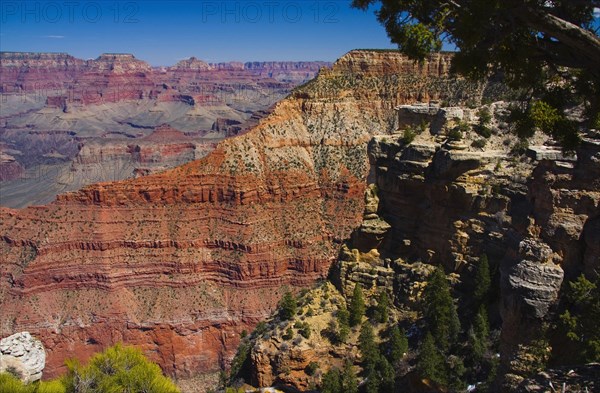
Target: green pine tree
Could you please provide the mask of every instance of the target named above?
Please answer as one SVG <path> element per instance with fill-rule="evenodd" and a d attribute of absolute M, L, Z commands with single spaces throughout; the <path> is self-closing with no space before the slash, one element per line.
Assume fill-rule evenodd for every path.
<path fill-rule="evenodd" d="M 321 393 L 342 393 L 341 379 L 341 375 L 339 369 L 335 368 L 331 368 L 328 372 L 324 374 L 321 384 Z"/>
<path fill-rule="evenodd" d="M 356 326 L 360 324 L 365 313 L 365 303 L 361 285 L 357 283 L 354 288 L 353 294 L 350 302 L 349 309 L 349 326 L 352 327 Z"/>
<path fill-rule="evenodd" d="M 405 333 L 403 329 L 396 327 L 392 327 L 388 344 L 388 359 L 391 364 L 396 365 L 404 356 L 408 351 L 408 340 Z"/>
<path fill-rule="evenodd" d="M 479 262 L 476 274 L 475 275 L 475 288 L 473 293 L 473 297 L 477 308 L 485 304 L 489 301 L 489 294 L 491 286 L 491 280 L 489 264 L 488 258 L 486 254 L 484 254 L 479 258 Z"/>
<path fill-rule="evenodd" d="M 395 381 L 395 372 L 393 366 L 389 363 L 385 357 L 381 356 L 379 359 L 377 366 L 377 370 L 379 377 L 380 381 L 379 386 L 379 393 L 390 393 L 394 391 Z"/>
<path fill-rule="evenodd" d="M 390 303 L 389 298 L 386 291 L 384 290 L 379 293 L 377 300 L 377 305 L 375 309 L 375 318 L 377 322 L 382 323 L 386 323 L 389 318 L 389 307 Z"/>
<path fill-rule="evenodd" d="M 347 340 L 350 332 L 349 321 L 349 313 L 347 309 L 341 308 L 337 313 L 338 328 L 337 335 L 337 340 L 341 343 L 345 343 Z"/>
<path fill-rule="evenodd" d="M 600 330 L 598 327 L 600 320 L 600 286 L 591 282 L 583 274 L 575 280 L 569 283 L 566 293 L 566 300 L 568 308 L 560 317 L 561 324 L 564 331 L 574 350 L 572 354 L 574 358 L 570 360 L 583 363 L 600 361 Z"/>
<path fill-rule="evenodd" d="M 426 378 L 442 386 L 447 386 L 448 378 L 446 371 L 445 358 L 436 347 L 435 341 L 432 335 L 428 332 L 421 346 L 417 363 L 417 369 L 420 375 L 424 378 Z"/>
<path fill-rule="evenodd" d="M 361 327 L 359 338 L 359 349 L 361 353 L 364 378 L 366 379 L 365 390 L 368 393 L 377 393 L 379 389 L 379 379 L 377 371 L 377 367 L 380 356 L 379 349 L 375 341 L 375 337 L 372 325 L 367 320 Z"/>
<path fill-rule="evenodd" d="M 358 393 L 358 383 L 355 371 L 354 370 L 352 362 L 346 359 L 342 370 L 341 379 L 341 392 L 346 393 Z"/>
<path fill-rule="evenodd" d="M 287 291 L 282 298 L 280 305 L 279 315 L 282 320 L 288 320 L 292 318 L 296 314 L 297 308 L 297 302 L 292 293 Z"/>
<path fill-rule="evenodd" d="M 450 288 L 445 275 L 442 269 L 439 267 L 431 274 L 424 292 L 425 307 L 424 314 L 429 329 L 437 345 L 441 348 L 443 352 L 447 352 L 451 345 L 456 343 L 460 329 L 460 322 L 458 318 L 457 310 L 450 292 Z"/>

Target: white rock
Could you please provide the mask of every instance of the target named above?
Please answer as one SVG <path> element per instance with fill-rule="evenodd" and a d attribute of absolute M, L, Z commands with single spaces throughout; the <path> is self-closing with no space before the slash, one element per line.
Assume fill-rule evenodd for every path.
<path fill-rule="evenodd" d="M 0 372 L 4 372 L 8 369 L 20 374 L 22 380 L 26 383 L 29 383 L 41 379 L 42 373 L 45 366 L 45 362 L 46 354 L 42 343 L 28 332 L 21 332 L 0 340 Z"/>

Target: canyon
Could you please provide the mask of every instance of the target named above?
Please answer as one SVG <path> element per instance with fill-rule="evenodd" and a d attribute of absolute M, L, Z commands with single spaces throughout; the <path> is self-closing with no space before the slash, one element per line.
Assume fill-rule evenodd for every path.
<path fill-rule="evenodd" d="M 110 151 L 113 157 L 136 157 L 140 178 L 98 183 L 58 195 L 53 203 L 21 209 L 0 208 L 0 306 L 3 310 L 0 337 L 27 330 L 40 339 L 48 351 L 45 378 L 63 373 L 65 359 L 74 355 L 81 360 L 118 341 L 138 346 L 168 374 L 181 380 L 228 366 L 243 334 L 272 313 L 284 291 L 310 287 L 328 275 L 345 296 L 357 281 L 373 292 L 383 286 L 397 303 L 413 301 L 430 265 L 442 265 L 454 280 L 457 293 L 469 294 L 480 254 L 486 253 L 498 268 L 500 276 L 501 360 L 504 374 L 516 373 L 512 363 L 534 338 L 558 298 L 563 280 L 574 278 L 580 273 L 598 271 L 600 257 L 598 224 L 600 215 L 600 135 L 589 130 L 575 156 L 564 155 L 547 136 L 535 134 L 526 155 L 515 154 L 516 143 L 504 119 L 511 92 L 495 80 L 477 83 L 449 74 L 452 53 L 433 54 L 420 64 L 395 51 L 354 50 L 276 103 L 265 116 L 254 116 L 254 126 L 199 153 L 190 129 L 172 124 L 140 131 L 139 141 Z M 263 386 L 279 380 L 305 389 L 308 385 L 303 371 L 311 357 L 326 357 L 325 353 L 275 357 L 280 343 L 266 342 L 254 352 L 256 380 Z M 484 144 L 472 127 L 458 141 L 450 137 L 451 130 L 462 122 L 475 126 L 483 105 L 492 113 L 494 131 Z M 102 160 L 106 145 L 98 141 L 87 143 L 77 154 L 77 164 L 83 173 Z M 211 68 L 227 72 L 242 65 L 214 66 L 190 58 L 180 67 L 191 70 Z M 150 164 L 159 156 L 175 168 L 154 171 Z M 402 131 L 409 127 L 420 131 L 408 142 Z M 214 122 L 215 132 L 233 125 L 225 120 Z M 77 62 L 64 62 L 65 75 L 70 75 Z M 14 165 L 7 150 L 2 161 Z M 293 359 L 291 363 L 276 364 L 276 359 Z M 139 74 L 142 65 L 131 66 Z M 176 144 L 154 142 L 178 140 Z"/>
<path fill-rule="evenodd" d="M 369 168 L 366 145 L 373 135 L 393 132 L 398 117 L 393 107 L 419 99 L 457 99 L 483 88 L 447 75 L 451 55 L 441 54 L 420 65 L 395 52 L 354 51 L 344 56 L 329 70 L 322 70 L 318 77 L 281 102 L 249 132 L 221 142 L 206 158 L 138 179 L 99 184 L 59 195 L 54 203 L 19 210 L 1 209 L 2 301 L 3 316 L 1 334 L 26 330 L 42 340 L 48 352 L 45 376 L 51 377 L 63 371 L 63 360 L 74 355 L 82 359 L 117 340 L 139 345 L 169 374 L 182 377 L 217 369 L 231 360 L 242 330 L 248 329 L 272 312 L 285 286 L 304 287 L 326 276 L 340 244 L 360 221 L 363 208 L 363 193 Z"/>
<path fill-rule="evenodd" d="M 502 129 L 508 104 L 500 101 L 473 108 L 461 106 L 441 107 L 438 103 L 403 105 L 398 108 L 401 128 L 416 130 L 409 141 L 404 132 L 375 136 L 369 141 L 367 151 L 370 164 L 369 187 L 365 190 L 363 218 L 343 246 L 328 275 L 329 282 L 298 297 L 299 311 L 288 322 L 273 314 L 265 327 L 248 344 L 249 370 L 245 370 L 247 380 L 256 386 L 290 386 L 302 392 L 320 384 L 325 373 L 335 367 L 341 369 L 348 359 L 360 368 L 358 327 L 350 331 L 348 340 L 341 343 L 334 339 L 339 310 L 347 308 L 356 284 L 364 288 L 367 305 L 376 305 L 378 293 L 384 292 L 398 306 L 389 311 L 395 324 L 400 323 L 413 340 L 423 328 L 418 311 L 422 305 L 423 290 L 435 266 L 442 266 L 448 274 L 461 316 L 476 308 L 473 293 L 478 284 L 475 279 L 483 255 L 490 261 L 497 288 L 490 307 L 491 319 L 498 329 L 500 365 L 495 391 L 532 391 L 536 385 L 525 377 L 558 381 L 569 375 L 554 369 L 552 378 L 529 373 L 528 363 L 544 330 L 544 324 L 556 323 L 558 302 L 566 287 L 562 284 L 583 274 L 593 278 L 600 267 L 598 219 L 600 212 L 599 166 L 600 162 L 600 133 L 593 130 L 586 133 L 576 154 L 567 155 L 548 137 L 538 132 L 530 141 L 531 145 L 523 155 L 515 154 Z M 438 391 L 423 383 L 407 364 L 400 380 L 401 391 Z M 482 137 L 476 132 L 482 107 L 491 113 L 491 134 L 481 144 Z M 554 336 L 548 343 L 559 359 L 569 355 L 570 346 Z M 459 141 L 449 136 L 458 124 L 465 130 Z M 386 325 L 371 320 L 375 329 L 385 337 Z M 581 377 L 586 386 L 594 387 L 597 377 Z M 301 334 L 298 326 L 310 325 L 310 334 Z"/>
<path fill-rule="evenodd" d="M 168 67 L 154 67 L 130 54 L 103 54 L 92 60 L 84 60 L 62 53 L 34 53 L 0 52 L 0 179 L 2 190 L 0 204 L 9 207 L 20 207 L 51 202 L 60 193 L 76 190 L 87 184 L 125 179 L 163 170 L 203 156 L 221 140 L 241 133 L 255 125 L 260 118 L 266 115 L 273 104 L 288 95 L 293 88 L 313 78 L 320 68 L 330 66 L 328 62 L 264 62 L 208 64 L 193 57 Z M 151 160 L 140 158 L 135 151 L 153 149 Z M 158 130 L 159 137 L 150 135 L 165 125 L 180 132 L 165 132 Z M 162 151 L 169 150 L 164 161 Z"/>

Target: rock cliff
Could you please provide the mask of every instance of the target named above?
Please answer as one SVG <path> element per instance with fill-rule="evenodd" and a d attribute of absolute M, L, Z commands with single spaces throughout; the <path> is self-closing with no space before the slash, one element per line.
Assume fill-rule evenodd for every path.
<path fill-rule="evenodd" d="M 370 164 L 369 187 L 365 190 L 363 218 L 341 250 L 329 276 L 347 300 L 358 282 L 369 295 L 384 290 L 395 301 L 405 325 L 415 329 L 411 333 L 418 336 L 419 302 L 426 280 L 435 265 L 442 265 L 447 272 L 462 314 L 468 314 L 473 305 L 474 280 L 481 254 L 487 255 L 494 269 L 498 269 L 499 288 L 491 308 L 495 322 L 501 329 L 500 346 L 501 364 L 497 389 L 514 390 L 531 383 L 523 380 L 525 373 L 523 358 L 543 335 L 543 324 L 554 320 L 563 282 L 585 272 L 590 278 L 597 274 L 600 259 L 597 224 L 600 211 L 600 188 L 597 180 L 600 149 L 598 134 L 589 130 L 575 156 L 563 154 L 547 137 L 539 134 L 534 137 L 525 155 L 515 152 L 514 140 L 507 139 L 505 119 L 507 103 L 498 102 L 484 106 L 491 116 L 488 138 L 481 138 L 480 119 L 482 108 L 470 109 L 464 106 L 442 107 L 437 104 L 402 105 L 398 108 L 400 132 L 374 136 L 367 147 Z M 305 369 L 309 361 L 318 362 L 321 373 L 347 357 L 356 362 L 352 339 L 344 349 L 328 338 L 326 330 L 319 329 L 309 341 L 322 340 L 318 345 L 288 345 L 282 337 L 287 328 L 275 320 L 270 329 L 256 340 L 252 348 L 252 372 L 257 385 L 286 384 L 305 390 L 310 382 L 318 386 L 321 375 L 309 375 Z M 312 315 L 328 316 L 330 306 L 324 302 L 322 309 L 312 310 L 310 319 L 300 314 L 296 318 L 313 321 Z M 556 347 L 556 353 L 567 350 Z"/>
<path fill-rule="evenodd" d="M 435 55 L 423 64 L 415 64 L 396 52 L 352 51 L 281 103 L 249 133 L 224 141 L 205 158 L 174 169 L 133 180 L 99 184 L 59 196 L 54 204 L 20 210 L 1 209 L 2 297 L 2 336 L 25 328 L 41 337 L 48 351 L 48 376 L 57 375 L 65 358 L 74 355 L 82 359 L 101 348 L 120 340 L 139 345 L 170 374 L 182 377 L 213 370 L 228 363 L 239 341 L 238 334 L 268 315 L 281 295 L 279 287 L 305 287 L 325 276 L 342 242 L 361 221 L 364 207 L 364 191 L 369 168 L 366 146 L 373 135 L 391 133 L 398 121 L 394 107 L 418 97 L 454 101 L 478 94 L 485 88 L 448 76 L 444 67 L 451 55 Z"/>

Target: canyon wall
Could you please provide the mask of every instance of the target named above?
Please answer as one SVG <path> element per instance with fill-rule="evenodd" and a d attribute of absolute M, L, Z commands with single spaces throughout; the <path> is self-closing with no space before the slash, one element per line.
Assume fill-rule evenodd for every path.
<path fill-rule="evenodd" d="M 250 328 L 273 310 L 285 286 L 304 287 L 325 276 L 341 245 L 363 218 L 365 181 L 369 171 L 367 144 L 373 135 L 392 133 L 398 120 L 394 107 L 421 98 L 453 101 L 477 95 L 486 88 L 446 75 L 451 54 L 435 55 L 422 64 L 413 63 L 397 52 L 352 51 L 279 104 L 248 133 L 222 142 L 206 158 L 166 171 L 133 180 L 97 184 L 59 196 L 55 203 L 21 210 L 1 209 L 0 217 L 1 287 L 0 304 L 3 310 L 0 335 L 26 330 L 41 338 L 48 351 L 47 377 L 59 374 L 67 357 L 87 358 L 90 354 L 118 341 L 139 345 L 168 373 L 181 378 L 217 369 L 231 360 L 242 330 Z"/>
<path fill-rule="evenodd" d="M 220 140 L 242 133 L 256 125 L 258 120 L 267 114 L 273 104 L 288 95 L 294 87 L 314 77 L 320 68 L 330 66 L 328 62 L 280 62 L 208 64 L 195 58 L 182 61 L 171 67 L 154 67 L 130 54 L 103 54 L 94 60 L 82 60 L 63 53 L 28 53 L 0 52 L 0 171 L 3 192 L 0 196 L 0 206 L 20 207 L 51 202 L 57 194 L 78 189 L 94 182 L 120 180 L 175 166 L 203 156 Z M 147 139 L 157 128 L 166 124 L 186 135 L 162 134 L 162 138 Z M 150 166 L 147 158 L 135 159 L 129 152 L 134 145 L 141 145 L 152 157 Z M 172 153 L 176 145 L 188 152 L 173 160 Z M 147 155 L 143 150 L 138 156 Z"/>

